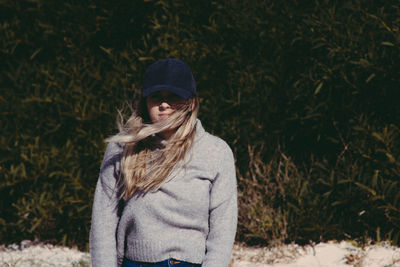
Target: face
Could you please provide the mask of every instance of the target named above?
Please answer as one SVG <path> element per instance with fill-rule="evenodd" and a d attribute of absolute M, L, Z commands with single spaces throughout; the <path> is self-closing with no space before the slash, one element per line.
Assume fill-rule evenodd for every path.
<path fill-rule="evenodd" d="M 149 95 L 146 99 L 146 103 L 148 111 L 149 116 L 152 122 L 154 123 L 167 118 L 174 112 L 186 104 L 186 100 L 175 94 L 168 91 L 159 91 Z"/>

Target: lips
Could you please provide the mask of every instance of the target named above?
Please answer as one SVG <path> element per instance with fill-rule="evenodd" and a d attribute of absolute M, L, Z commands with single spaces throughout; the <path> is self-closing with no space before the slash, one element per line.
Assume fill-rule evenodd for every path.
<path fill-rule="evenodd" d="M 170 114 L 159 114 L 158 116 L 161 118 L 166 118 L 170 116 Z"/>

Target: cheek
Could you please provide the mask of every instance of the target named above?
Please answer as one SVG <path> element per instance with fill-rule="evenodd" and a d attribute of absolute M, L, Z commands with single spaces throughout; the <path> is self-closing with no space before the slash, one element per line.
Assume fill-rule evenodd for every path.
<path fill-rule="evenodd" d="M 150 119 L 153 123 L 157 121 L 157 107 L 155 106 L 147 105 L 148 114 Z"/>

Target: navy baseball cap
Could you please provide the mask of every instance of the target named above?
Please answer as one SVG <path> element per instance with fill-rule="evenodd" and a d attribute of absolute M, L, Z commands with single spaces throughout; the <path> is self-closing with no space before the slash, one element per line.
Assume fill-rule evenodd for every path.
<path fill-rule="evenodd" d="M 196 95 L 196 86 L 194 78 L 190 68 L 188 64 L 178 59 L 169 58 L 167 59 L 163 59 L 156 62 L 149 66 L 144 75 L 142 91 L 142 97 L 146 97 L 151 94 L 158 91 L 166 90 L 178 95 L 183 98 L 187 99 L 195 95 Z"/>

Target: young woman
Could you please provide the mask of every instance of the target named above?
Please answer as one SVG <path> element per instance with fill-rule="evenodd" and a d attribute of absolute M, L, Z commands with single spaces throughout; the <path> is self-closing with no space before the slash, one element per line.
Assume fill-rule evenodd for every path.
<path fill-rule="evenodd" d="M 237 191 L 233 153 L 224 141 L 206 132 L 197 118 L 199 103 L 196 93 L 196 85 L 190 68 L 185 62 L 175 59 L 165 59 L 153 63 L 145 72 L 142 91 L 142 99 L 138 109 L 138 114 L 134 114 L 123 124 L 119 125 L 120 133 L 108 139 L 108 144 L 100 171 L 93 204 L 90 244 L 92 263 L 93 267 L 128 266 L 184 266 L 223 267 L 229 264 L 237 223 Z"/>

